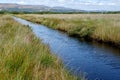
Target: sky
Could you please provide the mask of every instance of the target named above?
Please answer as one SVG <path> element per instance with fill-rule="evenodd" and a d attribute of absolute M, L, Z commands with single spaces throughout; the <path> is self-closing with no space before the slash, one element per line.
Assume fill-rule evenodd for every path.
<path fill-rule="evenodd" d="M 0 0 L 0 3 L 15 3 L 20 4 L 35 5 L 44 5 L 52 7 L 57 6 L 66 7 L 75 9 L 86 10 L 103 10 L 118 11 L 119 10 L 120 12 L 120 0 Z"/>

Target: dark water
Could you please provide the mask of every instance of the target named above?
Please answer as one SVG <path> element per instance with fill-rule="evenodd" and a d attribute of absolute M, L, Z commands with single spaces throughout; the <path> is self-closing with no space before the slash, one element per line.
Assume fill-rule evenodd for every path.
<path fill-rule="evenodd" d="M 22 19 L 13 17 L 15 20 L 25 25 L 29 25 L 32 29 L 36 36 L 42 39 L 43 43 L 48 44 L 49 44 L 51 51 L 53 52 L 62 59 L 64 64 L 65 64 L 66 68 L 67 68 L 73 72 L 78 76 L 82 73 L 80 72 L 84 72 L 84 74 L 88 79 L 89 80 L 120 80 L 120 50 L 112 48 L 112 47 L 102 44 L 86 42 L 84 41 L 80 41 L 74 38 L 68 37 L 67 35 L 55 30 L 50 29 L 45 26 L 37 24 L 32 23 Z"/>

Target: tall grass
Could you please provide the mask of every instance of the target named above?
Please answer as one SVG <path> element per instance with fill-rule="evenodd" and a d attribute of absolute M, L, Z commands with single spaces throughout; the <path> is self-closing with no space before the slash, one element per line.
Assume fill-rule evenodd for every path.
<path fill-rule="evenodd" d="M 64 68 L 62 64 L 59 59 L 58 59 L 53 55 L 51 54 L 49 49 L 48 46 L 42 44 L 40 40 L 34 36 L 31 30 L 26 26 L 20 24 L 12 19 L 10 16 L 6 15 L 0 15 L 1 19 L 0 17 L 0 80 L 77 80 L 77 78 L 70 75 Z"/>
<path fill-rule="evenodd" d="M 104 42 L 109 43 L 118 47 L 120 47 L 120 14 L 46 14 L 42 15 L 30 14 L 26 14 L 24 15 L 17 15 L 17 16 L 28 20 L 34 22 L 38 23 L 43 24 L 54 29 L 56 29 L 67 32 L 70 36 L 76 36 L 82 38 L 96 40 L 102 42 Z"/>

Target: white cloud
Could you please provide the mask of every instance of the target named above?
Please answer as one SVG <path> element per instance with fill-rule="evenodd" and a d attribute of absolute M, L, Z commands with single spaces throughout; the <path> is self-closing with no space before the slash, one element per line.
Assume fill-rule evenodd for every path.
<path fill-rule="evenodd" d="M 24 1 L 20 1 L 16 3 L 20 4 L 26 4 L 26 2 Z"/>
<path fill-rule="evenodd" d="M 103 6 L 104 5 L 104 6 L 113 6 L 114 5 L 114 6 L 120 6 L 120 0 L 116 0 L 116 1 L 113 0 L 109 0 L 109 1 L 103 1 L 103 0 L 88 0 L 86 1 L 84 0 L 84 1 L 83 0 L 79 0 L 79 1 L 74 1 L 74 3 L 71 3 L 69 2 L 69 4 L 74 4 L 74 5 L 90 5 L 90 6 Z M 117 2 L 116 2 L 117 1 Z"/>
<path fill-rule="evenodd" d="M 94 9 L 92 8 L 97 9 L 103 9 L 107 8 L 108 10 L 108 8 L 114 10 L 120 10 L 120 0 L 0 0 L 1 3 L 12 3 L 25 4 L 40 5 L 53 6 L 51 7 L 56 6 L 61 6 L 73 8 L 80 9 Z"/>
<path fill-rule="evenodd" d="M 23 4 L 39 4 L 51 6 L 56 6 L 54 5 L 58 6 L 61 5 L 61 4 L 65 6 L 69 5 L 73 6 L 74 5 L 90 5 L 93 6 L 91 5 L 95 6 L 93 5 L 100 6 L 104 5 L 109 6 L 111 5 L 114 6 L 112 5 L 117 6 L 117 5 L 120 6 L 120 0 L 68 0 L 70 1 L 66 0 L 17 0 L 20 1 L 16 3 Z"/>
<path fill-rule="evenodd" d="M 58 0 L 58 2 L 65 2 L 65 0 Z"/>

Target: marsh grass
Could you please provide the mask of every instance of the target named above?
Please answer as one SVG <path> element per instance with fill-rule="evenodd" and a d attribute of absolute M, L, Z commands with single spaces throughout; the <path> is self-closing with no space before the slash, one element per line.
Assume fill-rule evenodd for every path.
<path fill-rule="evenodd" d="M 51 28 L 59 30 L 66 32 L 71 36 L 76 36 L 82 38 L 96 40 L 102 42 L 108 43 L 120 48 L 120 14 L 46 14 L 42 15 L 32 14 L 26 14 L 24 15 L 17 15 L 17 16 L 33 22 L 37 22 L 38 23 L 43 24 Z"/>
<path fill-rule="evenodd" d="M 34 36 L 30 28 L 26 26 L 22 25 L 15 21 L 8 15 L 0 15 L 1 19 L 0 17 L 0 80 L 77 80 L 77 78 L 70 75 L 68 71 L 65 70 L 60 60 L 57 59 L 56 56 L 55 56 L 51 54 L 49 49 L 47 45 L 43 45 L 39 39 Z"/>

